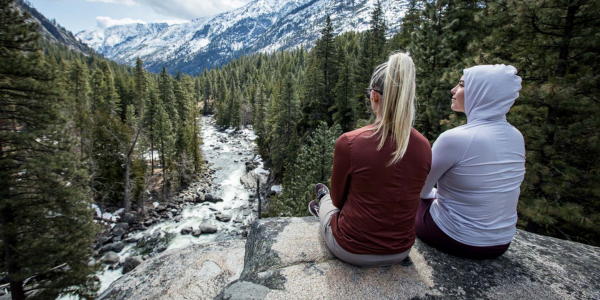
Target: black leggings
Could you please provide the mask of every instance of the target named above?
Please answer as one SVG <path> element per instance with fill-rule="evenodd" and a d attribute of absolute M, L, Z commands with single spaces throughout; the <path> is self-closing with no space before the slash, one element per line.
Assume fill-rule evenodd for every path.
<path fill-rule="evenodd" d="M 481 247 L 467 245 L 459 242 L 450 237 L 440 229 L 434 221 L 429 211 L 430 207 L 433 202 L 433 199 L 421 199 L 415 221 L 415 233 L 420 240 L 436 248 L 441 251 L 457 256 L 468 258 L 482 259 L 495 258 L 503 254 L 509 248 L 510 243 L 504 245 Z"/>

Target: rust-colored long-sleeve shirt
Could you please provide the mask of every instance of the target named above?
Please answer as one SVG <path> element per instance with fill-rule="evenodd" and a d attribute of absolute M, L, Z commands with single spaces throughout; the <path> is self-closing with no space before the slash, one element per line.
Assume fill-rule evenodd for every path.
<path fill-rule="evenodd" d="M 387 166 L 397 146 L 389 135 L 382 149 L 377 151 L 379 136 L 370 137 L 374 131 L 368 130 L 373 124 L 341 135 L 337 140 L 334 153 L 334 162 L 331 180 L 331 195 L 334 206 L 342 210 L 331 218 L 331 226 L 334 237 L 340 246 L 351 253 L 360 254 L 397 254 L 407 250 L 415 243 L 414 222 L 420 198 L 420 193 L 430 170 L 432 154 L 429 141 L 413 128 L 405 155 L 395 165 Z"/>

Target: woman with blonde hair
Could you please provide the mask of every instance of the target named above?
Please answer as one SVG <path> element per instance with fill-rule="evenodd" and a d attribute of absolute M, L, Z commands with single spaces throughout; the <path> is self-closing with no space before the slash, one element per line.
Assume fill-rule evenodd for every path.
<path fill-rule="evenodd" d="M 367 97 L 376 116 L 376 120 L 374 124 L 343 134 L 337 140 L 334 152 L 334 161 L 331 179 L 331 194 L 324 184 L 317 184 L 316 192 L 320 205 L 313 201 L 309 204 L 309 211 L 320 219 L 320 229 L 327 245 L 334 255 L 346 262 L 361 266 L 377 266 L 397 264 L 406 258 L 415 240 L 414 223 L 419 201 L 419 194 L 429 173 L 431 161 L 431 150 L 429 142 L 412 127 L 415 116 L 415 66 L 409 55 L 401 53 L 389 56 L 389 61 L 376 68 L 367 91 Z"/>

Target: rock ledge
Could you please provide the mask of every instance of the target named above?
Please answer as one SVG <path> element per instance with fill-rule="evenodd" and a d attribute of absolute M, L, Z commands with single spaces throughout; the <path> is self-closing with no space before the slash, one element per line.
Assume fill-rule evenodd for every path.
<path fill-rule="evenodd" d="M 265 219 L 254 222 L 244 248 L 241 240 L 194 246 L 180 250 L 171 251 L 145 262 L 113 284 L 99 299 L 352 299 L 446 299 L 450 298 L 489 299 L 600 299 L 600 248 L 519 231 L 507 252 L 499 258 L 490 260 L 470 260 L 446 255 L 417 240 L 407 260 L 396 266 L 381 268 L 361 268 L 344 263 L 331 256 L 318 232 L 318 221 L 312 217 L 302 218 L 279 218 Z"/>

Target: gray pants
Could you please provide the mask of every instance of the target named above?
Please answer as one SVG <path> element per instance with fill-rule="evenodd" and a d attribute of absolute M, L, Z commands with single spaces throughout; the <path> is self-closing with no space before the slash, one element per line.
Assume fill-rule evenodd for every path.
<path fill-rule="evenodd" d="M 400 263 L 408 256 L 410 249 L 398 254 L 383 255 L 373 254 L 356 254 L 348 252 L 340 246 L 334 238 L 330 223 L 332 216 L 340 210 L 333 205 L 330 195 L 328 193 L 322 197 L 319 207 L 320 231 L 330 251 L 341 260 L 354 265 L 367 267 L 372 266 L 388 266 Z"/>

